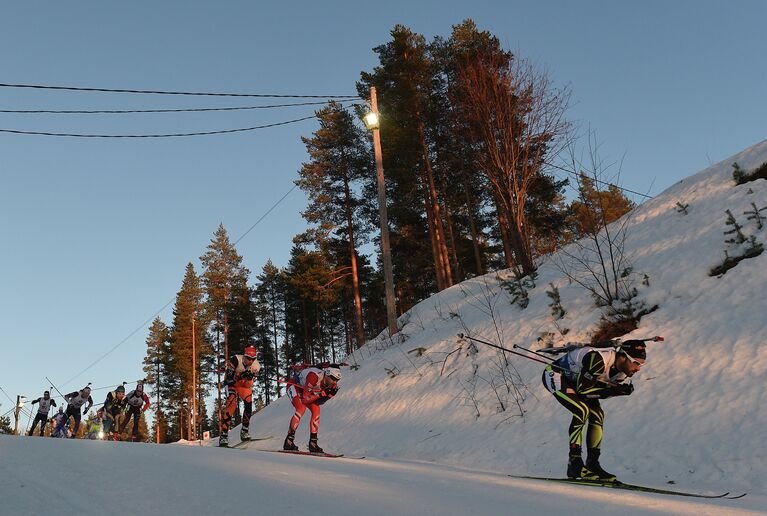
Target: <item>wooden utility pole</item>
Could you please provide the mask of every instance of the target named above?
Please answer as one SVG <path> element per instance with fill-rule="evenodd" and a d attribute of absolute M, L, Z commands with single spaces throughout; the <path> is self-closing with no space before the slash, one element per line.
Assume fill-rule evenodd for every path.
<path fill-rule="evenodd" d="M 390 244 L 389 239 L 387 206 L 380 136 L 379 123 L 372 127 L 377 175 L 377 183 L 382 253 L 384 272 L 387 318 L 387 324 L 390 337 L 398 332 L 396 321 L 396 312 Z M 370 91 L 372 112 L 378 117 L 376 87 L 371 87 Z"/>
<path fill-rule="evenodd" d="M 160 445 L 160 417 L 159 419 L 161 409 L 160 404 L 160 363 L 159 356 L 156 362 L 157 367 L 156 386 L 156 413 L 157 415 L 155 419 L 156 433 L 156 443 Z"/>
<path fill-rule="evenodd" d="M 19 415 L 21 408 L 21 396 L 17 395 L 16 405 L 14 411 L 15 424 L 14 429 L 14 435 L 18 435 L 18 425 Z"/>
<path fill-rule="evenodd" d="M 196 354 L 195 321 L 195 316 L 193 313 L 192 318 L 192 364 L 193 382 L 192 389 L 193 393 L 192 398 L 192 416 L 191 420 L 193 432 L 189 440 L 196 438 L 197 426 L 196 397 Z"/>

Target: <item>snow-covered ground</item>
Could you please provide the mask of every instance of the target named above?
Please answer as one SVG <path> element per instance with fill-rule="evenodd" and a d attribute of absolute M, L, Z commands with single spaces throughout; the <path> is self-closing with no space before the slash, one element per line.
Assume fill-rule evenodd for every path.
<path fill-rule="evenodd" d="M 648 362 L 634 379 L 636 390 L 632 396 L 603 401 L 606 414 L 602 465 L 626 482 L 663 485 L 667 482 L 690 488 L 720 488 L 767 493 L 767 405 L 764 392 L 767 381 L 767 253 L 743 261 L 720 278 L 708 276 L 709 269 L 721 263 L 726 248 L 732 256 L 738 253 L 726 240 L 725 210 L 729 208 L 748 235 L 767 245 L 767 226 L 761 230 L 743 214 L 754 202 L 758 208 L 767 207 L 767 181 L 759 180 L 736 186 L 730 177 L 735 160 L 747 171 L 767 161 L 767 140 L 676 184 L 632 212 L 626 248 L 633 257 L 635 272 L 649 277 L 649 287 L 637 282 L 640 300 L 660 308 L 642 319 L 640 328 L 625 338 L 663 335 L 667 341 L 648 345 Z M 571 417 L 540 385 L 542 364 L 509 355 L 510 362 L 529 388 L 522 391 L 524 416 L 500 384 L 501 352 L 479 344 L 475 350 L 456 336 L 461 332 L 509 347 L 516 345 L 537 347 L 536 340 L 544 331 L 557 334 L 556 343 L 587 340 L 600 318 L 589 294 L 576 284 L 569 284 L 550 260 L 540 267 L 535 289 L 529 291 L 529 306 L 524 310 L 510 303 L 495 274 L 466 281 L 427 299 L 399 319 L 404 324 L 399 338 L 389 345 L 380 337 L 355 354 L 360 369 L 347 371 L 338 396 L 323 407 L 320 443 L 326 448 L 371 456 L 432 461 L 444 464 L 531 475 L 563 475 L 567 456 L 567 427 Z M 293 408 L 282 399 L 254 417 L 252 433 L 283 435 Z M 571 331 L 563 338 L 557 331 L 546 294 L 550 283 L 557 285 L 567 315 L 557 324 Z M 676 202 L 689 205 L 687 215 L 678 212 Z M 309 438 L 299 434 L 298 443 Z"/>
<path fill-rule="evenodd" d="M 626 514 L 646 515 L 655 514 L 702 515 L 758 514 L 759 498 L 736 500 L 699 500 L 613 491 L 579 486 L 564 486 L 509 478 L 499 473 L 481 472 L 434 464 L 385 459 L 325 459 L 249 450 L 225 450 L 211 447 L 138 444 L 0 436 L 0 514 L 14 515 L 74 514 L 82 516 L 186 515 L 222 515 L 226 514 L 289 515 L 381 516 L 406 515 L 421 516 L 562 514 L 573 515 Z M 266 440 L 249 446 L 268 449 L 278 443 Z"/>
<path fill-rule="evenodd" d="M 526 310 L 510 303 L 509 293 L 498 284 L 508 273 L 472 279 L 425 300 L 400 318 L 401 332 L 392 342 L 380 335 L 352 356 L 338 395 L 323 406 L 320 443 L 326 450 L 369 457 L 364 460 L 328 459 L 246 451 L 212 449 L 208 446 L 166 446 L 3 437 L 0 441 L 0 471 L 3 475 L 0 508 L 11 514 L 39 514 L 45 508 L 72 507 L 82 514 L 155 514 L 170 509 L 180 514 L 210 514 L 241 509 L 256 513 L 333 514 L 588 514 L 624 513 L 717 514 L 757 512 L 767 507 L 767 411 L 764 390 L 767 381 L 766 254 L 743 261 L 720 278 L 708 276 L 709 270 L 740 250 L 725 241 L 725 209 L 731 210 L 747 235 L 767 244 L 767 228 L 759 230 L 742 212 L 767 206 L 767 180 L 733 186 L 731 165 L 735 160 L 747 171 L 767 160 L 767 140 L 678 183 L 632 212 L 626 249 L 632 255 L 640 300 L 660 308 L 642 319 L 640 328 L 624 338 L 664 335 L 666 342 L 649 344 L 647 363 L 635 378 L 636 391 L 631 396 L 603 401 L 606 415 L 602 465 L 625 482 L 699 492 L 750 492 L 746 499 L 727 501 L 695 500 L 511 479 L 504 474 L 564 476 L 569 415 L 540 384 L 542 365 L 510 354 L 508 368 L 500 351 L 457 338 L 459 332 L 503 345 L 539 346 L 536 341 L 543 333 L 554 333 L 556 343 L 588 340 L 601 315 L 586 290 L 566 281 L 551 258 L 542 264 Z M 284 397 L 252 417 L 251 435 L 273 435 L 275 439 L 250 444 L 251 448 L 279 449 L 294 409 Z M 551 282 L 558 287 L 566 316 L 555 324 L 546 293 Z M 508 377 L 515 376 L 525 384 L 516 395 L 506 390 Z M 308 421 L 303 421 L 295 442 L 303 447 L 308 440 Z M 677 211 L 677 203 L 689 205 L 686 215 Z"/>

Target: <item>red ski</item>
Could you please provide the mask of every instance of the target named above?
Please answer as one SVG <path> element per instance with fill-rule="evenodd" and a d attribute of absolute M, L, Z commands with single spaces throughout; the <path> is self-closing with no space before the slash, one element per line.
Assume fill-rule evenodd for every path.
<path fill-rule="evenodd" d="M 299 450 L 294 451 L 292 450 L 263 450 L 270 452 L 291 454 L 330 458 L 338 458 L 342 457 L 354 459 L 362 459 L 366 457 L 348 457 L 343 454 L 317 453 Z"/>

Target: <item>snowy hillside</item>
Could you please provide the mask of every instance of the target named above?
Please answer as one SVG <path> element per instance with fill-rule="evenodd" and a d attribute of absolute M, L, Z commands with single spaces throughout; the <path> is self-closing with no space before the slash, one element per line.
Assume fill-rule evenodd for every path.
<path fill-rule="evenodd" d="M 733 255 L 733 246 L 725 244 L 725 210 L 729 208 L 749 235 L 766 244 L 767 230 L 760 230 L 742 214 L 754 204 L 767 207 L 767 181 L 759 180 L 735 187 L 731 175 L 734 160 L 748 171 L 767 160 L 767 140 L 678 183 L 631 213 L 627 245 L 636 272 L 649 277 L 649 286 L 638 285 L 641 300 L 660 308 L 642 319 L 640 328 L 625 338 L 664 335 L 666 342 L 648 344 L 648 363 L 635 378 L 635 394 L 602 402 L 606 413 L 602 465 L 625 481 L 736 489 L 767 491 L 767 413 L 764 390 L 767 379 L 767 324 L 764 295 L 767 290 L 767 254 L 743 261 L 720 278 L 708 276 L 710 269 L 723 261 L 725 248 Z M 571 330 L 565 338 L 558 334 L 556 342 L 588 340 L 600 317 L 585 289 L 567 282 L 550 261 L 543 264 L 525 311 L 514 305 L 494 274 L 466 281 L 423 301 L 399 319 L 403 330 L 392 343 L 380 336 L 355 355 L 359 370 L 348 370 L 337 397 L 323 406 L 320 444 L 327 449 L 371 456 L 414 459 L 508 473 L 563 475 L 567 456 L 567 428 L 571 416 L 543 389 L 540 380 L 543 365 L 510 355 L 511 371 L 517 370 L 527 386 L 519 405 L 502 387 L 501 352 L 479 344 L 475 349 L 455 336 L 460 332 L 504 345 L 534 346 L 542 332 L 557 332 L 546 293 L 550 282 L 558 286 L 567 315 L 558 324 Z M 253 417 L 251 433 L 284 436 L 293 409 L 284 398 Z M 296 442 L 306 446 L 308 422 L 303 421 Z M 677 211 L 677 202 L 689 205 L 687 216 Z"/>
<path fill-rule="evenodd" d="M 250 432 L 253 436 L 275 436 L 238 451 L 213 448 L 213 444 L 157 445 L 0 436 L 0 514 L 235 514 L 438 515 L 545 514 L 762 514 L 767 504 L 767 418 L 764 388 L 767 378 L 767 324 L 764 295 L 767 290 L 767 253 L 743 261 L 719 279 L 707 273 L 736 249 L 725 241 L 725 209 L 731 210 L 747 235 L 767 244 L 767 228 L 760 230 L 742 214 L 752 206 L 767 207 L 767 180 L 733 186 L 730 166 L 735 160 L 747 171 L 767 160 L 767 140 L 677 184 L 631 213 L 627 245 L 638 277 L 649 277 L 649 285 L 637 285 L 640 300 L 660 308 L 643 318 L 639 329 L 624 338 L 663 335 L 667 341 L 648 344 L 648 362 L 634 378 L 636 389 L 631 396 L 606 400 L 602 465 L 625 482 L 688 491 L 750 493 L 740 500 L 702 500 L 508 478 L 507 474 L 563 477 L 567 458 L 567 432 L 570 416 L 541 385 L 542 364 L 508 354 L 508 368 L 500 351 L 456 337 L 459 332 L 507 346 L 539 347 L 538 336 L 554 332 L 556 343 L 588 340 L 601 315 L 584 288 L 568 283 L 551 259 L 542 264 L 526 310 L 514 304 L 500 283 L 508 273 L 472 279 L 425 300 L 400 318 L 401 331 L 392 342 L 382 334 L 350 358 L 338 395 L 323 406 L 319 442 L 328 451 L 367 457 L 363 460 L 293 456 L 265 451 L 280 449 L 294 407 L 284 397 L 253 416 Z M 566 316 L 555 323 L 546 293 L 551 282 L 558 287 Z M 308 414 L 299 429 L 295 442 L 304 448 L 308 440 Z M 517 392 L 505 389 L 513 378 L 526 384 Z M 677 203 L 689 205 L 687 215 L 677 211 Z M 236 428 L 229 436 L 237 442 Z"/>

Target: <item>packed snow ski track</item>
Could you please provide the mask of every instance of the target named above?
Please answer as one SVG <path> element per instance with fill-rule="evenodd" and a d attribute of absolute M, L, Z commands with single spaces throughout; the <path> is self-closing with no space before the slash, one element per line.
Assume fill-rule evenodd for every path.
<path fill-rule="evenodd" d="M 690 500 L 654 494 L 615 491 L 510 478 L 504 474 L 474 471 L 426 463 L 375 459 L 353 460 L 342 458 L 328 460 L 298 455 L 262 452 L 280 444 L 270 440 L 252 443 L 240 453 L 230 453 L 214 447 L 146 444 L 0 436 L 0 494 L 3 514 L 35 515 L 48 513 L 54 507 L 56 513 L 102 516 L 106 509 L 109 516 L 169 514 L 199 515 L 220 514 L 287 514 L 296 515 L 333 514 L 337 516 L 447 515 L 548 514 L 588 515 L 609 514 L 691 514 L 698 515 L 759 514 L 767 501 L 759 496 L 736 500 Z"/>

